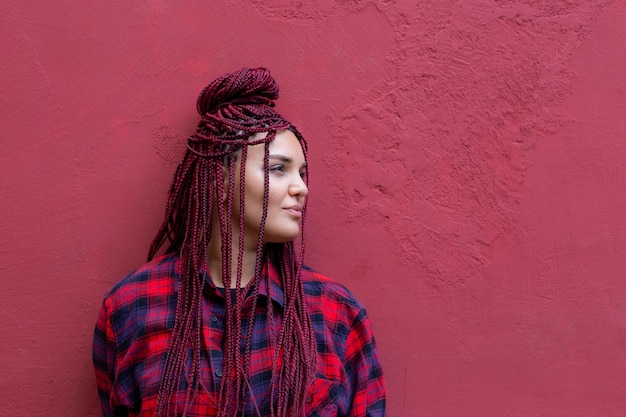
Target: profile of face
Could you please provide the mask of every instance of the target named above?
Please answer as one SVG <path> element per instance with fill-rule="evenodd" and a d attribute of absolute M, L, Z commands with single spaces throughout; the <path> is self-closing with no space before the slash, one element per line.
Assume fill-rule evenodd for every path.
<path fill-rule="evenodd" d="M 300 233 L 301 228 L 302 210 L 308 190 L 305 180 L 307 167 L 302 147 L 294 133 L 288 130 L 282 130 L 277 132 L 274 140 L 269 143 L 269 188 L 267 216 L 264 231 L 264 243 L 282 243 L 294 240 Z M 244 217 L 246 244 L 257 244 L 263 210 L 264 184 L 264 144 L 248 146 L 245 168 L 245 184 Z M 238 228 L 239 220 L 239 176 L 240 162 L 238 162 L 235 185 L 235 194 L 233 204 L 233 222 L 234 230 Z M 253 135 L 250 140 L 258 139 L 266 136 L 267 132 Z"/>

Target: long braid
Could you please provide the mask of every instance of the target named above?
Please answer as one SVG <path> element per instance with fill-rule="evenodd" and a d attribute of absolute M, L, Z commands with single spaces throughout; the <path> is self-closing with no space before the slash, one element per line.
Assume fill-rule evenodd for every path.
<path fill-rule="evenodd" d="M 240 157 L 240 168 L 239 189 L 239 228 L 238 245 L 237 264 L 235 288 L 241 288 L 241 284 L 243 272 L 243 263 L 245 239 L 245 218 L 243 214 L 245 205 L 245 169 L 247 157 L 247 147 L 242 147 Z M 240 358 L 241 354 L 238 341 L 235 351 L 234 363 L 236 364 L 237 368 L 236 372 L 244 376 L 247 375 L 244 371 Z M 234 313 L 235 317 L 241 317 L 243 292 L 238 292 L 236 298 L 235 312 Z M 235 403 L 235 408 L 237 408 L 239 403 L 243 400 L 242 382 L 240 378 L 236 378 L 237 384 L 235 387 L 235 392 L 240 394 Z M 242 325 L 241 320 L 237 320 L 234 334 L 239 335 L 242 333 L 241 327 Z"/>
<path fill-rule="evenodd" d="M 273 109 L 278 93 L 278 86 L 266 68 L 241 69 L 209 84 L 200 94 L 197 105 L 201 118 L 196 131 L 189 139 L 185 156 L 176 170 L 170 190 L 164 221 L 150 247 L 148 258 L 152 259 L 167 242 L 166 253 L 178 252 L 180 256 L 179 285 L 174 327 L 158 394 L 156 417 L 171 417 L 179 412 L 176 397 L 184 375 L 186 386 L 182 415 L 186 415 L 200 386 L 201 309 L 204 280 L 202 273 L 212 229 L 212 212 L 216 211 L 220 226 L 222 273 L 227 313 L 225 332 L 223 377 L 218 398 L 218 416 L 233 417 L 243 412 L 247 393 L 259 413 L 249 380 L 251 345 L 260 284 L 263 267 L 271 256 L 277 255 L 279 271 L 282 279 L 285 301 L 281 328 L 277 336 L 274 330 L 274 305 L 267 299 L 267 324 L 271 332 L 270 345 L 274 352 L 269 392 L 271 415 L 277 417 L 304 416 L 305 393 L 315 375 L 316 353 L 312 325 L 305 303 L 303 286 L 300 276 L 304 251 L 304 238 L 297 256 L 292 242 L 264 247 L 264 232 L 268 209 L 269 181 L 269 145 L 278 130 L 291 129 L 299 140 L 306 158 L 306 144 L 301 134 Z M 245 170 L 247 146 L 264 144 L 264 198 L 252 287 L 252 308 L 247 319 L 247 332 L 243 335 L 243 302 L 245 295 L 241 286 L 243 270 Z M 233 278 L 233 212 L 236 153 L 240 149 L 239 228 L 236 274 Z M 249 139 L 259 132 L 269 132 L 264 138 Z M 191 349 L 191 368 L 186 369 L 189 346 Z M 225 170 L 228 176 L 228 189 L 224 190 Z M 306 210 L 306 201 L 302 218 L 303 233 Z"/>

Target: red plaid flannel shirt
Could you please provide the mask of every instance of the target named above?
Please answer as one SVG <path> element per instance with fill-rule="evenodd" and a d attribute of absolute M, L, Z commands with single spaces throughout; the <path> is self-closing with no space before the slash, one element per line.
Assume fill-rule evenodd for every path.
<path fill-rule="evenodd" d="M 169 345 L 176 307 L 179 259 L 177 255 L 169 254 L 149 262 L 117 283 L 105 296 L 95 329 L 93 355 L 98 390 L 104 416 L 153 416 L 161 376 L 164 369 L 166 352 Z M 317 345 L 317 374 L 308 399 L 307 416 L 381 417 L 385 415 L 385 385 L 369 317 L 363 307 L 343 285 L 305 267 L 302 273 L 307 305 L 313 324 Z M 207 273 L 203 271 L 206 281 L 202 307 L 201 386 L 188 416 L 213 416 L 222 376 L 223 348 L 222 344 L 225 316 L 224 290 L 216 288 Z M 245 415 L 256 415 L 257 406 L 262 416 L 269 415 L 269 384 L 273 355 L 270 345 L 270 327 L 267 323 L 267 296 L 274 305 L 274 328 L 278 331 L 282 318 L 283 292 L 278 272 L 270 265 L 265 271 L 269 277 L 269 285 L 262 279 L 256 319 L 254 323 L 250 367 L 250 383 L 254 398 L 247 398 Z M 178 401 L 184 401 L 185 378 L 182 378 Z M 251 309 L 249 296 L 243 304 L 244 312 Z M 244 335 L 249 321 L 244 319 Z"/>

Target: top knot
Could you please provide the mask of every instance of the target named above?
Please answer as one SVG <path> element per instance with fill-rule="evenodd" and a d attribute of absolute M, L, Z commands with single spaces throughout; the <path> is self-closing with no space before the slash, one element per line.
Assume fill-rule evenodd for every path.
<path fill-rule="evenodd" d="M 253 69 L 243 68 L 219 78 L 212 82 L 203 90 L 198 98 L 197 107 L 201 117 L 195 133 L 188 138 L 188 149 L 198 156 L 206 158 L 216 158 L 221 157 L 244 145 L 250 145 L 249 138 L 257 133 L 267 132 L 267 142 L 272 141 L 277 131 L 291 128 L 291 124 L 274 109 L 274 100 L 278 98 L 278 86 L 267 68 L 257 68 Z"/>
<path fill-rule="evenodd" d="M 267 68 L 260 67 L 252 69 L 246 68 L 242 68 L 230 74 L 225 75 L 211 82 L 200 94 L 197 101 L 197 109 L 201 116 L 214 113 L 221 108 L 231 105 L 264 105 L 274 107 L 274 102 L 278 97 L 279 90 L 278 85 Z"/>

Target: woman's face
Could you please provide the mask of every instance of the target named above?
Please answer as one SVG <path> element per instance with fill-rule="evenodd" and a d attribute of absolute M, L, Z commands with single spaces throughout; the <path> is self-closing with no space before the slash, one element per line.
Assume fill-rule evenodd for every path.
<path fill-rule="evenodd" d="M 289 130 L 277 131 L 275 139 L 269 144 L 269 190 L 267 215 L 264 231 L 264 243 L 281 243 L 293 240 L 299 235 L 302 215 L 302 210 L 308 190 L 305 180 L 306 172 L 306 164 L 303 150 L 296 136 Z M 244 217 L 246 240 L 246 244 L 256 244 L 259 232 L 263 209 L 264 185 L 264 144 L 249 146 L 247 150 L 245 185 Z M 239 166 L 236 173 L 235 196 L 233 207 L 234 230 L 238 229 L 239 215 Z M 250 138 L 252 140 L 264 137 L 268 133 L 260 133 Z"/>

